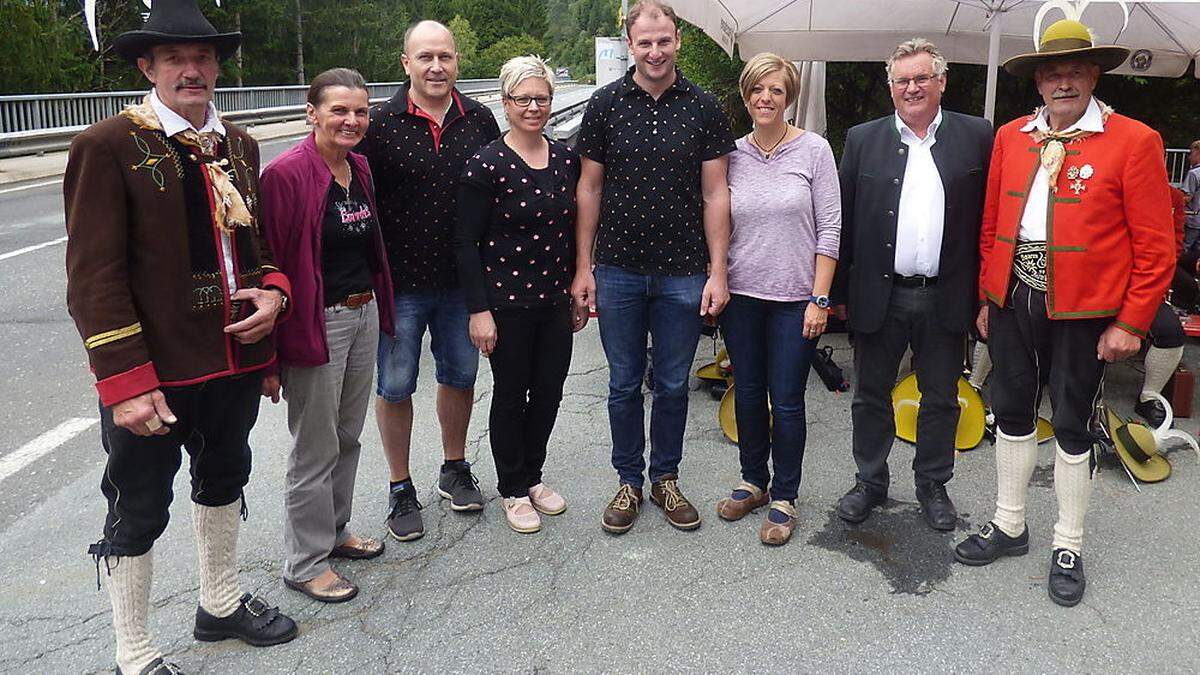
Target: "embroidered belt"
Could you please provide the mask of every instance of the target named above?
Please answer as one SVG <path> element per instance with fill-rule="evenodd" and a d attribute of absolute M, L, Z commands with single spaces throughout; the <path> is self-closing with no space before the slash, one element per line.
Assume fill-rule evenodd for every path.
<path fill-rule="evenodd" d="M 1046 245 L 1044 241 L 1022 241 L 1017 242 L 1013 259 L 1013 271 L 1019 280 L 1035 290 L 1045 292 L 1047 288 L 1047 279 L 1046 275 L 1047 263 Z"/>

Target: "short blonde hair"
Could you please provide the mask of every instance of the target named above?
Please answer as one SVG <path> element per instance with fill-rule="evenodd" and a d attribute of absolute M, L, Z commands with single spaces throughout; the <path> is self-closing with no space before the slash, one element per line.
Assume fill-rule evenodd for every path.
<path fill-rule="evenodd" d="M 782 72 L 785 89 L 786 105 L 792 105 L 799 95 L 800 81 L 800 74 L 793 63 L 774 53 L 764 52 L 756 55 L 746 62 L 739 78 L 739 86 L 743 101 L 748 101 L 754 86 L 771 73 Z"/>
<path fill-rule="evenodd" d="M 948 62 L 936 45 L 924 38 L 918 37 L 906 41 L 899 44 L 884 62 L 889 81 L 892 75 L 891 68 L 895 61 L 920 53 L 926 53 L 931 56 L 933 63 L 933 75 L 940 78 L 948 71 Z"/>
<path fill-rule="evenodd" d="M 1195 140 L 1190 144 L 1189 149 L 1192 150 L 1200 150 L 1200 140 Z"/>
<path fill-rule="evenodd" d="M 554 93 L 555 76 L 553 71 L 541 57 L 533 55 L 515 57 L 509 60 L 501 67 L 499 75 L 501 96 L 506 97 L 523 81 L 530 78 L 542 78 L 548 83 L 550 95 Z"/>

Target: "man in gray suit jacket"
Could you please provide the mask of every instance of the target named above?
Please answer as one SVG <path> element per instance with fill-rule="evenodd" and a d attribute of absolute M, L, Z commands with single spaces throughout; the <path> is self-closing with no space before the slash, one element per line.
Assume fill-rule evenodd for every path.
<path fill-rule="evenodd" d="M 938 530 L 954 530 L 958 514 L 944 487 L 952 476 L 958 415 L 957 382 L 963 363 L 965 338 L 977 310 L 978 239 L 993 133 L 985 119 L 942 110 L 939 103 L 946 86 L 946 60 L 934 45 L 920 37 L 900 44 L 887 60 L 888 83 L 896 112 L 890 116 L 856 126 L 849 130 L 840 168 L 843 222 L 840 257 L 834 288 L 834 304 L 844 303 L 854 337 L 857 384 L 852 406 L 854 456 L 857 466 L 856 485 L 838 502 L 838 515 L 849 522 L 862 522 L 887 499 L 889 476 L 887 461 L 895 434 L 891 392 L 904 351 L 911 345 L 922 397 L 917 426 L 917 449 L 913 464 L 917 497 L 928 525 Z"/>

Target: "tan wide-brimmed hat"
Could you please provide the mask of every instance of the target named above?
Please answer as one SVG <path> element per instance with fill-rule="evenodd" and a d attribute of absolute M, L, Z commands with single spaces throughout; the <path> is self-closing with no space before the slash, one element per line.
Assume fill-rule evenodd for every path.
<path fill-rule="evenodd" d="M 1141 424 L 1128 422 L 1112 411 L 1111 407 L 1105 407 L 1105 425 L 1120 460 L 1134 477 L 1143 482 L 1150 483 L 1163 481 L 1170 476 L 1172 467 L 1169 463 L 1157 450 L 1158 442 L 1152 430 Z"/>
<path fill-rule="evenodd" d="M 1089 29 L 1080 21 L 1069 19 L 1062 19 L 1050 25 L 1043 34 L 1037 52 L 1012 57 L 1004 63 L 1005 70 L 1018 77 L 1032 78 L 1038 64 L 1063 60 L 1079 60 L 1095 63 L 1101 67 L 1102 72 L 1107 72 L 1120 66 L 1129 56 L 1130 52 L 1128 48 L 1116 45 L 1095 45 Z"/>

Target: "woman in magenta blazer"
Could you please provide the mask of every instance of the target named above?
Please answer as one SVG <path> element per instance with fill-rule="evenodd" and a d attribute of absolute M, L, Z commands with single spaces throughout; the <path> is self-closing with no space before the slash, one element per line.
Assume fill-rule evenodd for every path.
<path fill-rule="evenodd" d="M 379 228 L 370 172 L 365 158 L 350 151 L 362 139 L 369 123 L 367 86 L 358 72 L 340 68 L 324 72 L 313 79 L 308 94 L 307 115 L 314 132 L 269 164 L 261 178 L 261 225 L 282 270 L 294 280 L 291 318 L 275 330 L 279 366 L 277 374 L 265 377 L 263 393 L 277 403 L 281 391 L 288 404 L 288 424 L 294 440 L 286 480 L 285 557 L 283 575 L 286 586 L 322 602 L 343 602 L 356 596 L 358 588 L 329 565 L 332 558 L 369 559 L 383 553 L 383 541 L 356 535 L 348 528 L 363 425 L 370 396 L 379 332 L 393 334 L 392 292 L 386 254 Z"/>

